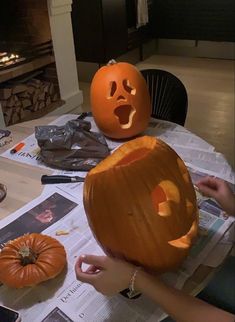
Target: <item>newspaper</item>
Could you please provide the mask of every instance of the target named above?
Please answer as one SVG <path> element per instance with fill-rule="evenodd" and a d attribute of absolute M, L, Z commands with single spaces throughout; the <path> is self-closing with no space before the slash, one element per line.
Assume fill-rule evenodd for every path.
<path fill-rule="evenodd" d="M 189 254 L 182 266 L 186 273 L 191 276 L 199 266 L 201 264 L 205 261 L 210 253 L 217 244 L 223 237 L 225 233 L 231 228 L 234 221 L 234 217 L 230 217 L 222 211 L 219 214 L 213 211 L 213 214 L 206 211 L 200 209 L 199 216 L 199 235 L 195 244 L 191 249 Z M 222 261 L 217 252 L 218 264 Z M 228 246 L 227 253 L 232 247 L 232 242 Z M 205 206 L 201 206 L 202 208 Z"/>
<path fill-rule="evenodd" d="M 168 144 L 173 147 L 175 146 L 179 146 L 183 147 L 187 146 L 193 149 L 198 149 L 202 151 L 214 151 L 214 147 L 208 143 L 204 140 L 190 132 L 182 126 L 166 121 L 161 120 L 157 120 L 151 119 L 148 128 L 145 132 L 148 135 L 155 136 Z"/>
<path fill-rule="evenodd" d="M 57 239 L 65 246 L 68 263 L 67 270 L 56 278 L 32 288 L 14 290 L 2 285 L 0 289 L 0 303 L 21 312 L 23 322 L 60 321 L 83 321 L 87 322 L 120 321 L 159 321 L 166 315 L 154 303 L 142 295 L 138 299 L 130 300 L 119 294 L 112 297 L 103 296 L 94 290 L 91 286 L 77 281 L 74 270 L 74 266 L 78 256 L 84 253 L 95 254 L 104 254 L 95 240 L 89 227 L 83 207 L 83 182 L 65 184 L 47 185 L 40 197 L 37 198 L 0 222 L 0 245 L 27 232 L 41 232 L 49 235 Z M 188 257 L 184 262 L 180 270 L 175 272 L 164 274 L 163 278 L 168 284 L 180 289 L 201 263 L 214 267 L 219 266 L 230 250 L 234 241 L 230 238 L 234 231 L 234 218 L 227 216 L 215 201 L 204 197 L 197 192 L 197 200 L 200 213 L 199 223 L 200 231 L 199 236 Z M 145 134 L 157 136 L 169 144 L 180 155 L 187 165 L 194 185 L 200 178 L 209 174 L 226 179 L 234 190 L 234 173 L 223 156 L 215 152 L 212 146 L 180 126 L 166 121 L 151 120 Z M 8 150 L 2 156 L 35 166 L 45 167 L 36 156 L 37 143 L 34 134 L 24 140 L 26 151 L 21 151 L 33 157 L 26 157 L 20 154 L 11 156 Z M 53 174 L 58 174 L 86 176 L 86 172 L 78 172 L 57 170 Z M 55 120 L 54 124 L 61 125 L 77 115 L 66 115 Z M 124 142 L 107 139 L 107 143 L 112 151 Z M 98 131 L 93 119 L 87 118 L 91 123 L 93 131 Z M 44 210 L 49 207 L 50 212 Z"/>
<path fill-rule="evenodd" d="M 205 151 L 213 151 L 213 147 L 205 141 L 191 133 L 181 126 L 165 121 L 158 121 L 151 118 L 148 129 L 142 134 L 148 135 L 152 135 L 156 136 L 172 146 L 179 144 L 181 146 L 185 146 L 185 145 L 196 148 L 199 148 Z M 21 150 L 14 154 L 10 154 L 11 148 L 0 155 L 11 160 L 12 160 L 30 165 L 39 167 L 44 168 L 49 168 L 42 161 L 40 157 L 40 149 L 38 146 L 34 133 L 22 141 L 25 145 Z M 64 125 L 68 120 L 74 119 L 78 117 L 78 115 L 72 114 L 67 114 L 58 118 L 54 121 L 50 123 L 59 126 Z M 113 140 L 109 138 L 106 138 L 107 143 L 111 151 L 115 149 L 122 144 L 128 140 Z M 90 122 L 92 131 L 99 132 L 94 120 L 92 117 L 89 116 L 85 119 Z"/>
<path fill-rule="evenodd" d="M 106 297 L 98 293 L 90 286 L 77 281 L 74 270 L 75 263 L 79 255 L 84 253 L 95 254 L 103 254 L 103 252 L 96 242 L 90 230 L 84 211 L 83 205 L 70 195 L 58 190 L 54 187 L 51 191 L 51 193 L 43 194 L 10 216 L 0 222 L 0 244 L 4 243 L 23 234 L 33 232 L 43 233 L 51 236 L 57 239 L 64 245 L 67 254 L 68 266 L 66 271 L 56 278 L 41 284 L 34 288 L 18 289 L 11 289 L 3 285 L 0 288 L 0 303 L 19 311 L 24 322 L 39 321 L 58 321 L 81 321 L 111 321 L 157 321 L 163 313 L 155 304 L 142 295 L 139 299 L 134 300 L 126 299 L 121 294 L 111 297 Z M 182 287 L 187 277 L 183 274 L 170 273 L 164 277 L 169 284 L 178 287 Z M 44 210 L 49 209 L 51 210 L 50 218 L 47 211 Z"/>
<path fill-rule="evenodd" d="M 127 299 L 119 294 L 112 297 L 106 297 L 98 293 L 90 286 L 77 281 L 74 270 L 74 266 L 78 256 L 84 253 L 95 254 L 104 254 L 95 240 L 88 225 L 81 198 L 70 193 L 68 187 L 59 190 L 54 186 L 49 185 L 40 196 L 10 216 L 0 222 L 0 244 L 28 232 L 35 232 L 47 234 L 59 240 L 65 246 L 68 262 L 67 270 L 56 278 L 32 288 L 14 290 L 4 286 L 0 286 L 0 303 L 19 311 L 24 321 L 57 321 L 84 321 L 89 322 L 94 321 L 160 321 L 164 313 L 151 301 L 143 296 L 134 300 Z M 202 239 L 198 242 L 180 271 L 164 274 L 163 278 L 168 284 L 181 289 L 189 276 L 191 267 L 200 264 L 206 253 L 214 246 L 219 236 L 213 228 L 214 235 L 211 241 Z M 200 226 L 209 231 L 214 224 L 222 215 L 217 208 L 213 215 L 201 213 Z M 222 235 L 222 228 L 227 231 L 229 221 L 221 219 L 220 230 Z M 201 200 L 201 209 L 209 209 L 203 204 L 207 200 Z M 51 209 L 50 217 L 45 209 Z"/>

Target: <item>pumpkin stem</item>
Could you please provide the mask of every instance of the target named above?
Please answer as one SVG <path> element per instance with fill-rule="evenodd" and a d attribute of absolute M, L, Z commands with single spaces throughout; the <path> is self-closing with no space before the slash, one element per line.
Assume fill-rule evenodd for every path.
<path fill-rule="evenodd" d="M 107 67 L 108 66 L 112 65 L 117 64 L 116 60 L 112 59 L 107 63 Z"/>
<path fill-rule="evenodd" d="M 20 248 L 19 253 L 19 254 L 21 258 L 21 262 L 23 266 L 27 266 L 26 265 L 35 263 L 37 259 L 37 255 L 34 253 L 32 249 L 27 246 L 24 246 Z"/>

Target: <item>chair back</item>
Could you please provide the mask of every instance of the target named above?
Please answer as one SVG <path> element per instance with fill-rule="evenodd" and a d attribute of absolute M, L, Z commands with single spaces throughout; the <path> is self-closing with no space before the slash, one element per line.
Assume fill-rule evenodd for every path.
<path fill-rule="evenodd" d="M 188 103 L 188 98 L 186 89 L 182 82 L 174 75 L 169 72 L 163 70 L 157 69 L 146 69 L 140 71 L 144 77 L 147 83 L 150 95 L 152 108 L 152 117 L 173 122 L 184 126 L 187 113 Z"/>

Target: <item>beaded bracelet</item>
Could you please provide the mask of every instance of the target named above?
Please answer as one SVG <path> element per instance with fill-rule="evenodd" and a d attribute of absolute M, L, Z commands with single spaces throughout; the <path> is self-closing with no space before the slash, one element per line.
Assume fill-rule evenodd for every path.
<path fill-rule="evenodd" d="M 142 267 L 136 267 L 136 268 L 133 273 L 130 280 L 129 288 L 129 292 L 127 294 L 129 298 L 132 298 L 140 294 L 140 292 L 135 290 L 135 282 L 137 274 L 141 268 Z"/>

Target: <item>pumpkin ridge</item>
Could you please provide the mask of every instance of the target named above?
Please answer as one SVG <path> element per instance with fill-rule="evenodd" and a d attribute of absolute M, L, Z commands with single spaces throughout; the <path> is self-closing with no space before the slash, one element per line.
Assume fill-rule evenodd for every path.
<path fill-rule="evenodd" d="M 43 274 L 42 275 L 48 278 L 50 278 L 52 274 L 50 273 L 52 272 L 48 270 L 51 269 L 53 270 L 55 266 L 51 263 L 42 261 L 38 261 L 35 265 L 38 267 L 36 268 L 41 270 L 39 271 Z"/>

